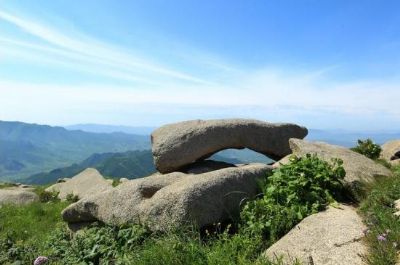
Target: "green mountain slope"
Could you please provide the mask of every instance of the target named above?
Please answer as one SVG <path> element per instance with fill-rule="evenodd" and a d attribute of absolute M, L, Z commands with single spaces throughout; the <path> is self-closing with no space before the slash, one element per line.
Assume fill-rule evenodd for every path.
<path fill-rule="evenodd" d="M 24 182 L 34 184 L 46 184 L 55 182 L 58 179 L 64 177 L 71 177 L 77 174 L 87 168 L 90 167 L 96 168 L 103 176 L 117 178 L 125 177 L 131 179 L 147 176 L 155 172 L 156 170 L 153 163 L 152 155 L 150 150 L 138 150 L 136 151 L 130 151 L 119 153 L 113 153 L 93 154 L 88 158 L 79 163 L 76 163 L 70 166 L 56 169 L 49 172 L 46 172 L 35 174 L 24 180 Z"/>
<path fill-rule="evenodd" d="M 148 149 L 150 145 L 150 140 L 148 136 L 124 134 L 125 133 L 92 133 L 80 131 L 70 131 L 60 127 L 53 127 L 44 125 L 30 124 L 19 122 L 10 122 L 0 121 L 0 179 L 9 180 L 22 179 L 35 173 L 51 170 L 55 168 L 64 167 L 83 160 L 94 153 L 115 152 L 122 152 L 130 150 L 139 150 Z"/>

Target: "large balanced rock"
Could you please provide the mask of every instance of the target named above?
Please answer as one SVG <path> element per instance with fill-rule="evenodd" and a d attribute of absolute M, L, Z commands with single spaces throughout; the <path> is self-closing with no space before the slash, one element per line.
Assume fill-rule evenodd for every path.
<path fill-rule="evenodd" d="M 31 191 L 23 188 L 14 188 L 10 189 L 0 189 L 0 205 L 3 204 L 11 204 L 22 205 L 27 204 L 38 201 L 39 199 L 38 195 Z"/>
<path fill-rule="evenodd" d="M 112 184 L 103 177 L 96 169 L 92 168 L 88 168 L 83 171 L 70 179 L 64 179 L 64 182 L 60 182 L 53 185 L 47 188 L 46 191 L 59 192 L 58 196 L 60 199 L 65 200 L 68 194 L 72 194 L 82 198 L 93 195 L 101 193 L 110 189 L 112 189 Z"/>
<path fill-rule="evenodd" d="M 387 142 L 383 145 L 382 146 L 382 151 L 380 157 L 381 158 L 386 160 L 393 165 L 399 165 L 400 163 L 400 140 L 393 140 Z"/>
<path fill-rule="evenodd" d="M 258 180 L 272 168 L 264 164 L 251 164 L 238 167 L 231 167 L 200 174 L 188 174 L 181 172 L 176 172 L 163 175 L 158 173 L 144 178 L 132 180 L 116 187 L 112 190 L 93 196 L 85 198 L 66 208 L 62 213 L 63 219 L 71 224 L 99 221 L 110 224 L 143 223 L 147 225 L 154 231 L 161 230 L 192 224 L 200 228 L 206 225 L 224 221 L 238 216 L 240 209 L 240 204 L 243 198 L 255 196 L 258 192 Z"/>
<path fill-rule="evenodd" d="M 358 184 L 367 183 L 371 182 L 379 177 L 391 175 L 391 171 L 385 167 L 366 157 L 347 148 L 329 144 L 322 142 L 313 142 L 297 139 L 290 139 L 289 142 L 290 147 L 294 155 L 301 156 L 308 154 L 315 154 L 320 158 L 330 163 L 332 158 L 339 158 L 343 160 L 343 166 L 346 172 L 345 181 L 351 187 L 358 187 Z M 275 164 L 274 167 L 279 166 L 279 164 L 284 164 L 288 163 L 288 157 L 286 157 Z"/>
<path fill-rule="evenodd" d="M 166 173 L 178 170 L 182 167 L 200 159 L 206 158 L 219 151 L 230 148 L 238 148 L 236 149 L 248 148 L 257 152 L 264 154 L 273 159 L 279 159 L 290 153 L 288 142 L 289 138 L 304 138 L 307 134 L 307 129 L 303 127 L 293 124 L 268 123 L 263 121 L 244 119 L 224 119 L 220 120 L 195 120 L 166 125 L 159 128 L 153 132 L 151 136 L 152 142 L 152 151 L 155 165 L 158 171 L 162 173 Z"/>
<path fill-rule="evenodd" d="M 357 215 L 356 211 L 353 207 L 341 205 L 339 209 L 337 208 L 329 207 L 326 211 L 314 214 L 304 219 L 297 225 L 286 235 L 273 245 L 267 249 L 264 255 L 273 260 L 279 258 L 283 258 L 283 264 L 293 264 L 293 260 L 298 259 L 302 264 L 325 265 L 334 265 L 343 264 L 360 265 L 365 264 L 362 257 L 367 255 L 367 247 L 362 243 L 363 231 L 366 228 L 361 218 Z"/>

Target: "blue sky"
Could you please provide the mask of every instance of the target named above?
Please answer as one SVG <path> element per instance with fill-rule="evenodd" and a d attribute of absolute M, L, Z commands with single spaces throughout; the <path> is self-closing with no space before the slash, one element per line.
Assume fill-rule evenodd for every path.
<path fill-rule="evenodd" d="M 131 1 L 74 0 L 64 1 L 32 1 L 0 0 L 0 119 L 60 125 L 79 123 L 94 123 L 142 126 L 153 126 L 186 119 L 243 117 L 261 119 L 274 122 L 294 122 L 313 128 L 346 128 L 354 130 L 400 130 L 400 1 L 314 1 L 310 0 L 274 1 L 189 1 L 155 1 L 151 0 Z"/>

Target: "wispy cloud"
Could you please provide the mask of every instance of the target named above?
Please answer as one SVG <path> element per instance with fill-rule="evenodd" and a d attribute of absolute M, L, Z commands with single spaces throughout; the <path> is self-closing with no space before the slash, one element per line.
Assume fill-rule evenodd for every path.
<path fill-rule="evenodd" d="M 396 125 L 400 123 L 400 113 L 396 105 L 396 100 L 391 98 L 400 96 L 395 87 L 383 87 L 389 91 L 387 95 L 373 88 L 364 91 L 364 86 L 356 84 L 351 88 L 347 86 L 343 87 L 333 88 L 331 92 L 323 93 L 318 92 L 317 88 L 292 87 L 276 86 L 272 89 L 264 87 L 229 93 L 225 90 L 185 90 L 180 87 L 176 87 L 158 91 L 151 90 L 135 91 L 127 87 L 105 86 L 71 86 L 0 82 L 1 95 L 7 95 L 0 97 L 0 119 L 47 123 L 60 125 L 87 122 L 134 125 L 156 125 L 185 119 L 234 117 L 257 118 L 272 121 L 295 122 L 313 128 L 336 128 L 367 129 L 371 130 L 384 128 L 399 129 Z M 371 94 L 375 101 L 382 103 L 371 106 L 370 102 L 371 98 L 362 96 L 364 92 Z M 348 93 L 346 89 L 355 89 L 356 93 Z"/>
<path fill-rule="evenodd" d="M 41 39 L 50 44 L 63 50 L 58 50 L 43 46 L 36 45 L 31 48 L 40 49 L 42 52 L 63 53 L 63 55 L 72 59 L 79 59 L 87 62 L 98 63 L 108 66 L 121 69 L 133 75 L 139 75 L 142 73 L 151 72 L 155 74 L 189 82 L 208 84 L 210 82 L 183 72 L 174 70 L 151 62 L 147 59 L 132 55 L 108 44 L 103 43 L 87 36 L 81 33 L 75 33 L 76 36 L 72 36 L 39 23 L 35 21 L 23 18 L 4 12 L 0 11 L 0 18 L 14 25 L 28 33 Z M 17 43 L 21 45 L 21 42 Z"/>
<path fill-rule="evenodd" d="M 0 20 L 17 28 L 39 40 L 34 42 L 10 35 L 0 37 L 0 53 L 15 59 L 19 59 L 61 68 L 67 68 L 80 73 L 88 73 L 128 83 L 107 85 L 100 80 L 71 85 L 57 80 L 46 80 L 42 83 L 24 82 L 5 78 L 0 83 L 0 119 L 19 119 L 31 121 L 38 117 L 48 117 L 52 116 L 51 120 L 68 123 L 79 122 L 123 123 L 131 124 L 135 112 L 138 120 L 157 123 L 166 122 L 179 118 L 186 118 L 238 116 L 262 118 L 267 117 L 274 120 L 294 120 L 311 122 L 316 115 L 326 114 L 326 119 L 337 123 L 341 118 L 347 122 L 350 116 L 358 119 L 363 116 L 376 117 L 381 114 L 391 121 L 400 122 L 400 109 L 397 102 L 400 97 L 400 81 L 396 79 L 391 81 L 375 79 L 375 80 L 336 81 L 330 76 L 336 66 L 323 67 L 312 71 L 288 70 L 277 66 L 250 68 L 239 67 L 205 51 L 200 51 L 182 45 L 182 51 L 171 53 L 174 60 L 181 60 L 190 67 L 175 67 L 165 62 L 155 62 L 144 52 L 117 46 L 91 37 L 79 32 L 70 32 L 62 28 L 52 27 L 32 19 L 0 11 Z M 202 71 L 192 70 L 204 67 Z M 0 60 L 0 75 L 2 63 Z"/>
<path fill-rule="evenodd" d="M 397 99 L 400 98 L 400 89 L 397 83 L 387 83 L 379 81 L 357 82 L 341 84 L 333 84 L 327 85 L 328 81 L 320 77 L 310 79 L 309 77 L 281 75 L 269 71 L 260 73 L 238 81 L 237 87 L 209 86 L 166 85 L 163 90 L 147 89 L 136 90 L 125 86 L 90 84 L 75 86 L 50 84 L 50 85 L 13 82 L 0 82 L 1 91 L 8 96 L 1 101 L 7 101 L 13 94 L 16 100 L 20 95 L 30 93 L 28 98 L 45 105 L 47 101 L 51 102 L 58 101 L 57 98 L 62 99 L 67 106 L 76 103 L 82 104 L 89 102 L 101 107 L 106 104 L 121 105 L 126 106 L 138 104 L 168 104 L 206 106 L 216 107 L 221 106 L 231 107 L 242 106 L 252 106 L 278 108 L 298 108 L 310 110 L 320 110 L 335 111 L 339 113 L 386 113 L 400 116 Z"/>

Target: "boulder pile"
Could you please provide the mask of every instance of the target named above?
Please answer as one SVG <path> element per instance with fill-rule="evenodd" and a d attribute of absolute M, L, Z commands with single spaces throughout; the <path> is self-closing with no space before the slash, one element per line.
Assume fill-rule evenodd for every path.
<path fill-rule="evenodd" d="M 290 155 L 304 156 L 308 154 L 316 154 L 319 158 L 328 162 L 337 158 L 343 160 L 343 166 L 346 172 L 344 182 L 356 193 L 362 184 L 372 182 L 378 178 L 391 175 L 391 171 L 385 167 L 366 157 L 347 148 L 320 142 L 311 142 L 302 139 L 308 134 L 306 128 L 293 124 L 273 124 L 255 120 L 233 119 L 229 120 L 196 120 L 166 125 L 154 131 L 151 136 L 154 163 L 159 172 L 147 177 L 133 180 L 121 179 L 121 184 L 115 188 L 102 190 L 97 186 L 98 192 L 94 192 L 67 207 L 62 213 L 63 219 L 68 222 L 71 228 L 79 228 L 89 223 L 97 221 L 117 225 L 129 223 L 139 223 L 147 225 L 152 231 L 163 231 L 187 225 L 193 225 L 199 228 L 234 219 L 239 216 L 241 204 L 248 198 L 254 198 L 259 192 L 259 180 L 274 169 L 289 162 Z M 364 258 L 369 252 L 363 242 L 365 226 L 356 209 L 350 205 L 338 204 L 334 207 L 330 206 L 324 211 L 306 217 L 289 232 L 264 252 L 262 256 L 291 265 L 295 259 L 305 264 L 365 264 Z M 273 166 L 257 163 L 236 165 L 206 159 L 215 153 L 228 148 L 247 148 L 266 155 L 278 161 Z M 390 161 L 398 161 L 400 144 L 391 143 L 383 146 L 383 157 Z M 72 183 L 75 177 L 55 185 L 81 186 L 81 182 Z M 400 201 L 395 201 L 395 209 L 400 209 Z M 92 181 L 84 190 L 94 186 Z"/>
<path fill-rule="evenodd" d="M 257 179 L 266 174 L 270 167 L 263 164 L 253 164 L 237 167 L 231 167 L 200 174 L 187 174 L 180 172 L 176 172 L 165 174 L 157 174 L 125 183 L 110 191 L 91 197 L 83 199 L 65 209 L 63 213 L 63 218 L 70 223 L 85 223 L 99 220 L 106 223 L 117 225 L 131 222 L 136 223 L 145 223 L 153 230 L 167 230 L 174 227 L 194 224 L 199 227 L 227 220 L 234 216 L 238 216 L 240 209 L 240 203 L 243 198 L 257 194 Z"/>
<path fill-rule="evenodd" d="M 189 121 L 163 126 L 152 133 L 152 150 L 155 165 L 159 172 L 148 177 L 125 182 L 113 189 L 92 196 L 86 197 L 66 208 L 63 212 L 63 219 L 72 225 L 97 221 L 111 224 L 134 223 L 145 223 L 154 231 L 163 231 L 183 225 L 194 225 L 200 228 L 205 226 L 235 218 L 238 216 L 242 199 L 254 197 L 258 192 L 258 180 L 273 168 L 265 164 L 236 165 L 208 160 L 206 158 L 219 151 L 230 148 L 248 148 L 276 159 L 282 158 L 290 153 L 289 138 L 304 138 L 307 134 L 306 128 L 293 124 L 275 124 L 255 120 L 237 119 L 229 120 L 203 120 Z"/>

